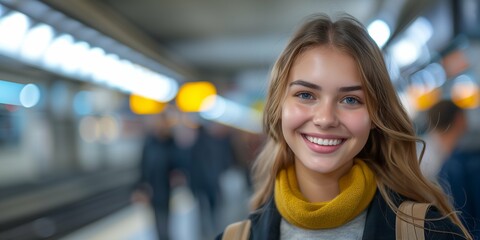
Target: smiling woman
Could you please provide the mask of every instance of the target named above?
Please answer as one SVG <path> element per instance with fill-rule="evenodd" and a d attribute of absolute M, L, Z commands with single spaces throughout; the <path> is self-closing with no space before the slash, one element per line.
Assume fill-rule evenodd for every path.
<path fill-rule="evenodd" d="M 396 239 L 395 222 L 402 225 L 410 215 L 399 209 L 399 204 L 406 200 L 433 205 L 421 219 L 426 222 L 421 239 L 471 239 L 470 235 L 462 224 L 442 191 L 424 178 L 420 172 L 416 155 L 416 142 L 420 140 L 415 134 L 412 124 L 398 98 L 387 71 L 381 50 L 370 37 L 362 24 L 349 15 L 342 15 L 335 22 L 325 15 L 313 15 L 297 31 L 275 64 L 272 72 L 264 115 L 264 126 L 267 136 L 267 143 L 254 164 L 255 190 L 252 203 L 254 211 L 249 217 L 249 239 Z"/>

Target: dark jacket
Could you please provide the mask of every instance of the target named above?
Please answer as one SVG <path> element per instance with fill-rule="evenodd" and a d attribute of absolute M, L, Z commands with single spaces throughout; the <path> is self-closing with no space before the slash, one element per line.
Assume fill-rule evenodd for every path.
<path fill-rule="evenodd" d="M 378 190 L 367 211 L 367 216 L 363 236 L 363 240 L 395 240 L 395 223 L 396 215 L 388 206 Z M 250 240 L 278 240 L 280 237 L 280 227 L 281 217 L 272 199 L 262 209 L 250 215 L 249 218 L 252 222 L 250 234 Z M 444 219 L 436 221 L 425 221 L 425 239 L 445 240 L 456 239 L 463 239 L 465 238 L 447 232 L 453 232 L 461 235 L 461 230 L 448 219 Z M 427 219 L 431 219 L 441 217 L 440 213 L 431 207 L 427 214 Z M 398 197 L 395 202 L 399 204 L 402 199 Z M 221 239 L 222 234 L 215 239 Z"/>
<path fill-rule="evenodd" d="M 136 187 L 147 191 L 151 196 L 151 200 L 154 207 L 162 210 L 163 211 L 169 211 L 170 186 L 169 175 L 175 159 L 174 156 L 176 147 L 173 138 L 170 136 L 162 138 L 156 135 L 147 135 L 142 151 L 140 166 L 140 178 Z"/>
<path fill-rule="evenodd" d="M 471 232 L 475 239 L 480 239 L 480 192 L 478 186 L 480 183 L 480 152 L 455 151 L 452 155 L 444 164 L 439 174 L 439 181 L 446 192 L 452 196 L 455 207 L 463 214 L 459 215 L 464 223 Z"/>

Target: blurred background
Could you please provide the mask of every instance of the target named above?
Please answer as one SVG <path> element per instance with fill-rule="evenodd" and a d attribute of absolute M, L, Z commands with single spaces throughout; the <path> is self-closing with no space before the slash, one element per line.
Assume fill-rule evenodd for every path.
<path fill-rule="evenodd" d="M 479 93 L 480 59 L 480 0 L 378 0 L 302 1 L 154 0 L 0 0 L 0 239 L 157 239 L 167 232 L 171 239 L 213 239 L 227 224 L 247 216 L 251 188 L 249 168 L 263 142 L 261 116 L 269 71 L 297 25 L 309 14 L 347 12 L 360 20 L 384 52 L 391 78 L 420 135 L 427 132 L 426 111 L 441 99 L 450 99 L 467 113 L 468 129 L 458 142 L 459 149 L 471 152 L 480 151 L 478 133 L 480 129 Z"/>

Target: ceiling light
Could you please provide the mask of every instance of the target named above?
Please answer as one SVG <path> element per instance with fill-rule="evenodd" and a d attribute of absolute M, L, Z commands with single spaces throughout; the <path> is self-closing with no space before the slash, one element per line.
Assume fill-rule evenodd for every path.
<path fill-rule="evenodd" d="M 374 20 L 367 28 L 369 34 L 374 40 L 380 48 L 382 48 L 389 38 L 391 33 L 390 28 L 386 22 L 382 20 Z"/>
<path fill-rule="evenodd" d="M 12 53 L 16 53 L 19 49 L 23 41 L 23 39 L 29 27 L 30 22 L 27 16 L 21 13 L 17 12 L 12 12 L 5 16 L 0 19 L 0 49 L 4 51 Z"/>

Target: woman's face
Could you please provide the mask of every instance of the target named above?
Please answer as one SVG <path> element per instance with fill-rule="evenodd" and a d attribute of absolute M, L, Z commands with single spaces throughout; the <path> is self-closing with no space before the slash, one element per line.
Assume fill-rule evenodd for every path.
<path fill-rule="evenodd" d="M 353 58 L 331 47 L 318 46 L 307 50 L 297 57 L 292 67 L 288 80 L 287 92 L 282 108 L 282 129 L 286 142 L 294 153 L 296 158 L 297 174 L 301 171 L 308 171 L 334 177 L 341 177 L 352 167 L 354 157 L 362 149 L 367 141 L 371 127 L 371 122 L 365 101 L 365 95 L 361 82 L 361 76 Z"/>

